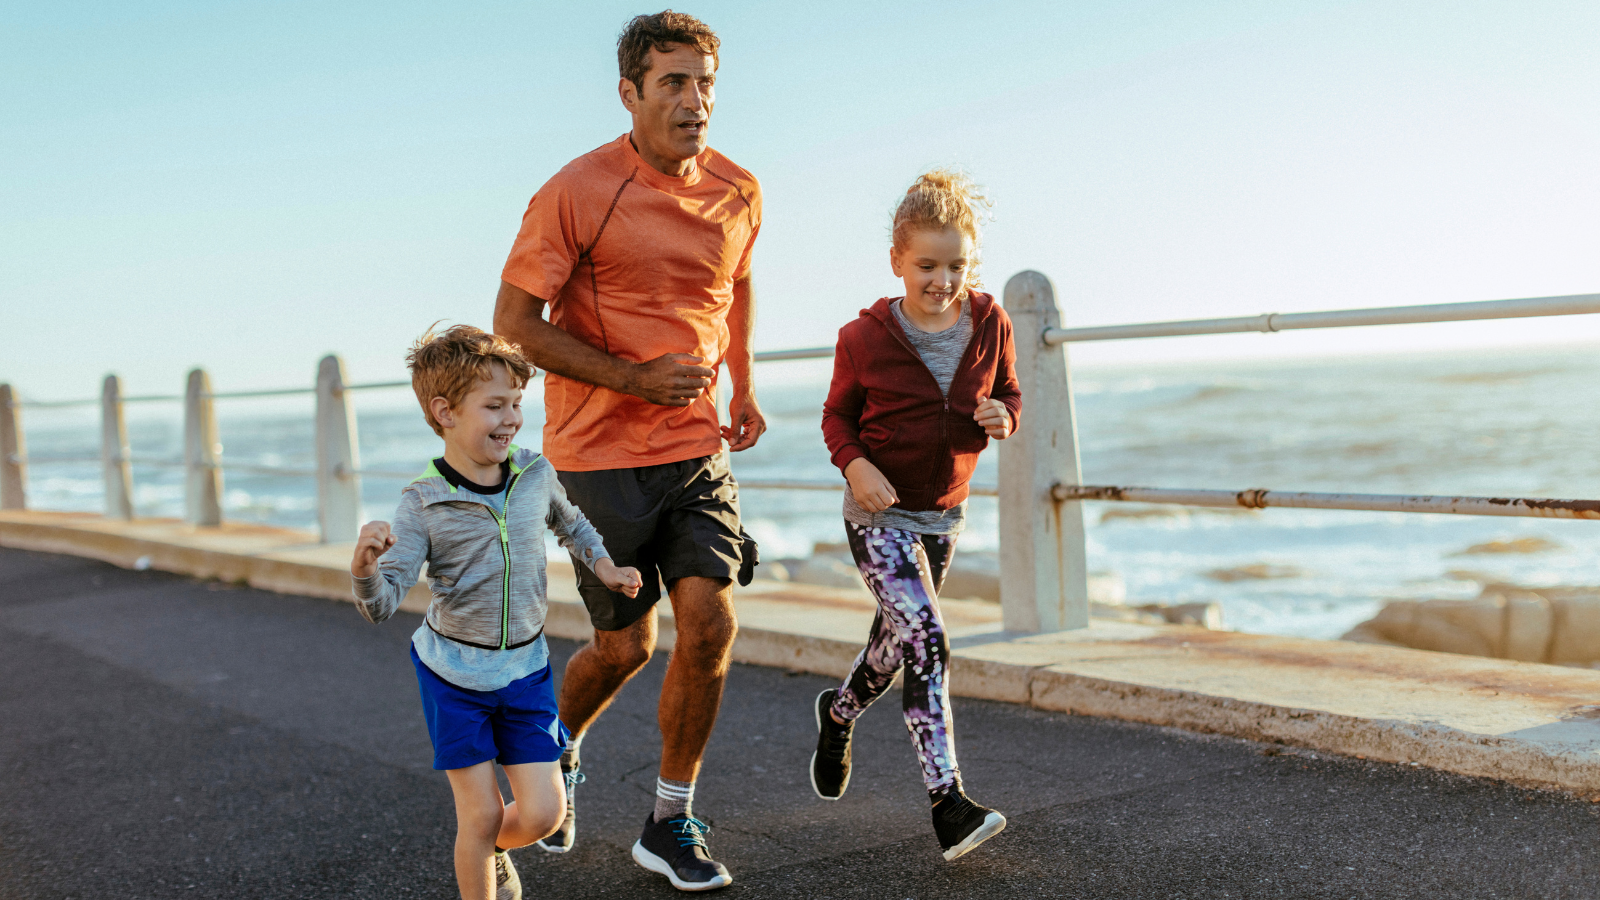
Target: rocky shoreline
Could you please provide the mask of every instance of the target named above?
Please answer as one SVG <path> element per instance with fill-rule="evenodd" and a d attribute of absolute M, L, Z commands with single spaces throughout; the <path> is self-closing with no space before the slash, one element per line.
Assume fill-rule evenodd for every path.
<path fill-rule="evenodd" d="M 1344 634 L 1342 640 L 1522 661 L 1591 668 L 1600 667 L 1600 587 L 1530 587 L 1494 582 L 1485 583 L 1478 597 L 1466 600 L 1392 600 L 1374 617 Z"/>

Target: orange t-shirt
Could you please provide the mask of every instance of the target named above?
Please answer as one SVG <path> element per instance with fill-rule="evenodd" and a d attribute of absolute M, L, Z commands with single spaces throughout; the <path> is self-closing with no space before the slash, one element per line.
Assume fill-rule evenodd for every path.
<path fill-rule="evenodd" d="M 760 187 L 755 177 L 709 147 L 697 157 L 693 173 L 683 179 L 662 174 L 643 161 L 626 135 L 570 162 L 533 196 L 502 275 L 503 280 L 549 302 L 551 323 L 591 346 L 630 362 L 644 362 L 672 352 L 695 354 L 711 367 L 719 366 L 730 341 L 726 320 L 732 302 L 734 281 L 747 277 L 761 218 Z M 713 454 L 721 451 L 716 382 L 688 407 L 662 406 L 602 387 L 546 373 L 543 452 L 557 470 L 585 471 L 669 463 Z"/>

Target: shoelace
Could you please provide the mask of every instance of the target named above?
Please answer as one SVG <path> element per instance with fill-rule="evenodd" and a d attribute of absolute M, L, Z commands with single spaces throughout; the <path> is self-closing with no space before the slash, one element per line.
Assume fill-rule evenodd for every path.
<path fill-rule="evenodd" d="M 841 730 L 825 730 L 826 737 L 820 749 L 824 757 L 837 762 L 842 762 L 846 755 L 849 744 L 849 729 L 841 726 Z"/>
<path fill-rule="evenodd" d="M 586 776 L 579 770 L 573 770 L 563 773 L 565 785 L 569 800 L 576 785 L 581 784 L 586 782 Z"/>
<path fill-rule="evenodd" d="M 821 717 L 824 737 L 821 749 L 826 757 L 835 761 L 842 761 L 848 748 L 851 734 L 853 730 L 854 721 L 841 724 L 835 722 L 829 712 L 824 711 Z"/>
<path fill-rule="evenodd" d="M 940 818 L 952 822 L 959 822 L 973 811 L 978 806 L 963 794 L 956 794 L 940 803 L 936 809 Z"/>
<path fill-rule="evenodd" d="M 509 879 L 509 875 L 506 869 L 508 857 L 506 853 L 495 853 L 494 859 L 497 881 L 503 883 Z"/>
<path fill-rule="evenodd" d="M 678 840 L 681 849 L 685 849 L 695 846 L 708 850 L 705 839 L 711 835 L 711 827 L 704 822 L 690 816 L 673 822 L 672 827 L 674 833 Z"/>

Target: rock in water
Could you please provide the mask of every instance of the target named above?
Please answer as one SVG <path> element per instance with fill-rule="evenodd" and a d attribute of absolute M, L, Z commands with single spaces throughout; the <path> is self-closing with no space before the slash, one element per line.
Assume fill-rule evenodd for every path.
<path fill-rule="evenodd" d="M 1530 588 L 1504 584 L 1490 584 L 1473 600 L 1392 601 L 1373 618 L 1357 626 L 1342 637 L 1347 640 L 1531 662 L 1588 666 L 1600 661 L 1600 587 Z"/>

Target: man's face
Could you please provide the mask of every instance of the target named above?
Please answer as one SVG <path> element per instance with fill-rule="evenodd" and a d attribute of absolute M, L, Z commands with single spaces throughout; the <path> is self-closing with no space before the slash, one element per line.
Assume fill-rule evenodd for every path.
<path fill-rule="evenodd" d="M 660 170 L 664 164 L 682 163 L 699 155 L 706 148 L 709 120 L 714 104 L 715 63 L 712 57 L 680 44 L 672 44 L 669 52 L 664 53 L 652 48 L 650 52 L 650 67 L 645 76 L 642 94 L 632 81 L 624 78 L 619 85 L 623 103 L 632 114 L 634 140 L 642 157 Z"/>

